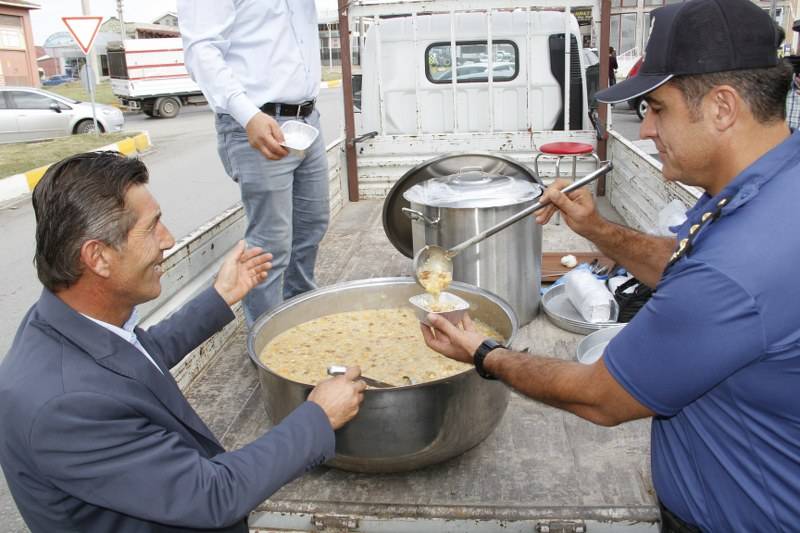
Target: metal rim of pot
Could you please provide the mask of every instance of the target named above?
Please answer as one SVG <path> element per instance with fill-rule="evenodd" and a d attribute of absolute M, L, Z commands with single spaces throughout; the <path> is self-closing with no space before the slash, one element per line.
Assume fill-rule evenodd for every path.
<path fill-rule="evenodd" d="M 457 173 L 463 167 L 479 167 L 486 173 L 526 179 L 542 186 L 542 182 L 531 169 L 509 157 L 481 152 L 467 152 L 447 154 L 430 159 L 410 169 L 394 184 L 387 195 L 383 205 L 382 220 L 385 234 L 398 251 L 409 258 L 413 257 L 412 229 L 411 222 L 403 212 L 402 208 L 410 208 L 410 203 L 403 197 L 403 193 L 415 185 L 433 178 L 441 177 Z"/>

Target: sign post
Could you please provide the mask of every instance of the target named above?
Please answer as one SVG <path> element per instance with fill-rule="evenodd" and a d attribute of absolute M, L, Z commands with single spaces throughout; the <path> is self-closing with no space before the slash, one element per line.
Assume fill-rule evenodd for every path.
<path fill-rule="evenodd" d="M 89 53 L 94 43 L 103 17 L 95 16 L 77 16 L 75 17 L 62 17 L 62 20 L 70 33 L 84 54 L 86 63 L 85 67 L 81 72 L 81 79 L 85 86 L 88 86 L 92 108 L 94 131 L 95 135 L 99 135 L 99 129 L 96 116 L 95 91 L 96 80 L 93 77 L 94 67 L 91 63 L 91 57 Z"/>

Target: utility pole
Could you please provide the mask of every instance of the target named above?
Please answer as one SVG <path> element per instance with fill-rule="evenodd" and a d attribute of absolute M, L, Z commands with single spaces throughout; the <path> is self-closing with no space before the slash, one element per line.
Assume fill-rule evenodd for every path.
<path fill-rule="evenodd" d="M 117 0 L 116 2 L 117 6 L 117 10 L 118 18 L 120 26 L 120 39 L 122 44 L 126 38 L 126 33 L 125 24 L 123 16 L 123 0 Z"/>
<path fill-rule="evenodd" d="M 91 69 L 92 75 L 90 82 L 94 85 L 99 78 L 99 72 L 97 58 L 96 47 L 93 47 L 89 54 L 86 56 L 87 66 L 87 70 Z M 82 13 L 85 17 L 91 15 L 90 0 L 81 0 L 82 9 Z"/>

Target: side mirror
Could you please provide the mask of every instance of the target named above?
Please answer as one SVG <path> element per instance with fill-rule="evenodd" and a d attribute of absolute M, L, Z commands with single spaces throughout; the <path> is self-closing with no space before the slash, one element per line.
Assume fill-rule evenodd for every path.
<path fill-rule="evenodd" d="M 61 113 L 62 111 L 60 105 L 56 102 L 51 102 L 48 108 L 57 113 Z"/>

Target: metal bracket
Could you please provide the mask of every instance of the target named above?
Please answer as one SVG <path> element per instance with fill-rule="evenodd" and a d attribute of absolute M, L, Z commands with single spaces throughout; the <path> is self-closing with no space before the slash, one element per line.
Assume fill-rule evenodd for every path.
<path fill-rule="evenodd" d="M 541 522 L 537 524 L 535 531 L 538 533 L 586 533 L 586 525 L 582 522 L 552 521 L 554 522 Z"/>
<path fill-rule="evenodd" d="M 347 146 L 355 146 L 356 144 L 375 137 L 378 135 L 378 131 L 372 131 L 360 136 L 359 136 L 347 141 Z"/>
<path fill-rule="evenodd" d="M 606 138 L 607 132 L 606 127 L 600 119 L 598 109 L 595 108 L 590 111 L 589 115 L 590 121 L 594 128 L 596 133 L 597 140 L 602 140 Z"/>
<path fill-rule="evenodd" d="M 431 226 L 436 226 L 442 218 L 438 217 L 434 220 L 429 218 L 421 212 L 410 208 L 403 207 L 401 210 L 408 218 L 414 221 L 423 221 L 426 225 Z"/>
<path fill-rule="evenodd" d="M 357 530 L 359 526 L 359 520 L 355 517 L 343 515 L 314 515 L 311 520 L 314 531 L 323 531 L 341 533 L 346 533 Z"/>

